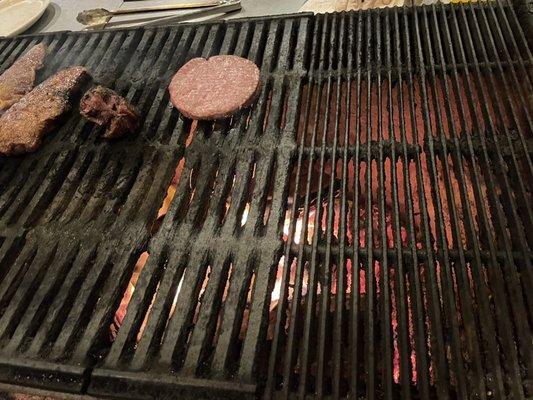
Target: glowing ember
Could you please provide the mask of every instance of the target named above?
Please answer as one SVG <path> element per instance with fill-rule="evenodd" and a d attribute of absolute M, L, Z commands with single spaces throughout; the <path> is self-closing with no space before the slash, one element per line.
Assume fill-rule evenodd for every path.
<path fill-rule="evenodd" d="M 126 315 L 128 306 L 134 293 L 136 284 L 139 276 L 150 255 L 146 252 L 141 254 L 138 260 L 133 274 L 127 287 L 121 302 L 115 314 L 113 322 L 110 327 L 110 340 L 114 341 L 123 322 Z M 169 318 L 173 315 L 177 301 L 183 282 L 184 276 L 182 276 L 177 288 L 170 311 Z M 139 342 L 144 331 L 152 306 L 152 304 L 150 304 L 148 311 L 137 336 L 137 342 Z"/>
<path fill-rule="evenodd" d="M 159 209 L 158 214 L 158 218 L 164 217 L 163 216 L 167 213 L 173 198 L 174 198 L 176 190 L 176 188 L 174 185 L 170 185 L 167 191 L 167 195 L 163 201 L 162 207 Z"/>
<path fill-rule="evenodd" d="M 372 248 L 382 250 L 383 246 L 387 248 L 393 248 L 398 245 L 404 247 L 408 245 L 407 231 L 401 221 L 399 228 L 399 239 L 400 243 L 396 243 L 396 229 L 394 225 L 391 210 L 385 210 L 385 226 L 381 227 L 381 215 L 378 207 L 372 207 L 370 214 L 364 210 L 359 210 L 358 248 L 365 249 L 368 245 L 369 236 L 366 230 L 370 218 L 370 225 L 372 229 Z M 272 339 L 276 322 L 276 312 L 281 299 L 284 295 L 288 314 L 290 316 L 298 267 L 296 258 L 291 264 L 287 264 L 283 256 L 279 262 L 275 285 L 271 296 L 269 329 L 267 338 Z M 389 285 L 388 289 L 390 298 L 390 329 L 392 336 L 393 357 L 391 361 L 393 365 L 393 379 L 396 384 L 400 382 L 399 325 L 398 301 L 395 297 L 395 269 L 389 266 Z M 344 266 L 345 270 L 344 275 L 345 282 L 344 293 L 348 300 L 353 294 L 353 277 L 355 273 L 358 281 L 358 294 L 362 303 L 368 294 L 368 275 L 366 269 L 366 261 L 354 268 L 352 263 L 354 259 L 346 258 Z M 298 214 L 296 221 L 292 221 L 289 215 L 284 222 L 283 231 L 283 240 L 289 240 L 290 223 L 295 223 L 293 243 L 299 244 L 303 234 L 307 231 L 307 242 L 311 244 L 316 227 L 316 208 L 311 208 L 309 212 L 308 227 L 303 226 L 303 211 Z M 323 242 L 327 226 L 326 212 L 334 212 L 333 224 L 331 228 L 332 244 L 336 245 L 340 240 L 339 229 L 342 218 L 339 203 L 336 201 L 331 211 L 327 210 L 322 214 L 320 223 L 321 239 Z M 302 266 L 301 280 L 300 284 L 301 290 L 300 298 L 302 302 L 307 301 L 309 290 L 315 290 L 315 295 L 319 298 L 324 295 L 320 277 L 314 288 L 309 287 L 308 258 Z M 374 261 L 372 268 L 372 283 L 374 290 L 374 296 L 379 299 L 382 295 L 383 287 L 383 268 L 380 262 Z M 329 312 L 335 312 L 335 298 L 338 294 L 337 268 L 343 268 L 334 262 L 329 266 L 331 279 L 329 293 L 331 306 Z M 348 213 L 346 217 L 346 235 L 344 243 L 348 248 L 353 248 L 353 231 L 354 223 L 352 215 Z M 288 292 L 284 294 L 280 293 L 281 281 L 285 268 L 289 268 L 289 285 Z M 411 381 L 417 383 L 416 364 L 416 355 L 413 349 L 410 354 Z M 407 315 L 408 333 L 412 347 L 414 344 L 414 334 L 411 316 Z M 385 243 L 382 243 L 383 233 L 385 237 Z M 353 206 L 350 201 L 349 207 Z"/>
<path fill-rule="evenodd" d="M 119 329 L 122 324 L 126 314 L 128 306 L 130 302 L 134 292 L 137 281 L 142 270 L 144 266 L 148 259 L 149 255 L 146 251 L 140 255 L 140 256 L 136 264 L 130 280 L 124 294 L 120 304 L 116 312 L 114 317 L 113 322 L 110 327 L 110 340 L 114 342 Z"/>
<path fill-rule="evenodd" d="M 303 210 L 298 210 L 295 216 L 287 214 L 283 224 L 282 239 L 288 242 L 291 224 L 295 224 L 291 242 L 297 245 L 313 243 L 314 234 L 319 234 L 319 241 L 323 240 L 327 230 L 328 213 L 333 213 L 333 223 L 331 227 L 332 246 L 338 246 L 341 239 L 340 234 L 341 221 L 345 221 L 345 232 L 344 245 L 350 248 L 359 247 L 364 249 L 370 245 L 375 248 L 402 246 L 407 246 L 407 233 L 402 223 L 400 227 L 400 243 L 396 243 L 395 230 L 390 211 L 386 210 L 385 227 L 381 227 L 380 211 L 374 205 L 369 213 L 364 208 L 355 213 L 359 219 L 358 232 L 354 232 L 354 220 L 353 203 L 349 200 L 346 205 L 348 212 L 344 217 L 340 211 L 340 199 L 335 199 L 334 204 L 328 207 L 324 205 L 318 221 L 316 206 L 310 207 L 306 219 Z M 363 300 L 367 295 L 367 274 L 362 265 L 352 266 L 353 259 L 347 258 L 344 266 L 338 266 L 336 260 L 329 266 L 331 277 L 330 287 L 327 294 L 324 294 L 320 278 L 314 289 L 308 286 L 309 279 L 308 260 L 303 263 L 301 275 L 301 298 L 304 303 L 308 297 L 309 290 L 314 290 L 318 298 L 325 295 L 330 296 L 330 304 L 334 307 L 334 298 L 338 295 L 337 268 L 345 268 L 345 283 L 344 294 L 348 300 L 353 294 L 354 274 L 358 282 L 358 294 Z M 276 278 L 270 297 L 269 318 L 267 336 L 269 340 L 274 338 L 278 303 L 284 298 L 287 305 L 287 317 L 291 312 L 291 305 L 295 287 L 298 262 L 293 258 L 288 266 L 283 256 L 279 261 Z M 110 328 L 110 339 L 114 341 L 126 315 L 128 305 L 134 293 L 138 278 L 149 257 L 148 253 L 143 253 L 139 258 Z M 395 298 L 394 283 L 394 272 L 391 268 L 389 279 L 391 283 L 390 292 L 391 299 L 390 308 L 391 312 L 390 329 L 392 334 L 393 356 L 393 378 L 396 383 L 400 382 L 399 326 L 397 305 L 399 301 Z M 165 216 L 171 205 L 183 166 L 182 161 L 176 171 L 176 175 L 168 189 L 158 214 L 159 221 Z M 381 281 L 382 267 L 376 260 L 373 266 L 373 274 L 374 296 L 380 297 L 383 289 Z M 244 341 L 247 331 L 248 317 L 253 298 L 250 292 L 246 301 L 239 338 Z M 173 316 L 184 279 L 184 273 L 177 286 L 167 320 Z M 240 218 L 240 227 L 244 226 L 248 221 L 251 209 L 250 203 L 246 203 Z M 413 349 L 410 354 L 410 361 L 412 373 L 411 380 L 416 383 L 416 355 Z M 141 339 L 152 308 L 151 303 L 137 335 L 137 342 Z M 284 268 L 289 268 L 287 293 L 281 293 L 281 286 Z M 199 303 L 209 281 L 210 271 L 209 266 L 199 294 Z M 411 314 L 408 315 L 409 338 L 412 349 L 414 338 Z M 369 221 L 373 231 L 371 244 L 368 241 L 369 236 L 366 231 Z M 219 316 L 214 340 L 216 341 L 222 316 Z M 384 235 L 386 242 L 381 244 L 382 236 L 381 229 L 385 230 Z M 194 324 L 200 309 L 199 305 L 192 322 Z M 227 286 L 223 295 L 222 303 L 227 295 Z M 226 213 L 231 205 L 226 203 Z M 354 244 L 354 234 L 358 240 Z M 409 298 L 407 307 L 410 311 Z M 307 218 L 307 226 L 303 225 Z"/>

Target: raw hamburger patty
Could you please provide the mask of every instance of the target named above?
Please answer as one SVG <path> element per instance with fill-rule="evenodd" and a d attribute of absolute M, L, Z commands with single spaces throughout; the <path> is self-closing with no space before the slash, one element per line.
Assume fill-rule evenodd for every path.
<path fill-rule="evenodd" d="M 46 55 L 47 47 L 43 42 L 34 46 L 24 55 L 15 61 L 12 66 L 5 71 L 0 77 L 0 114 L 5 110 L 7 110 L 33 88 L 35 81 L 36 71 L 42 67 L 44 59 Z"/>
<path fill-rule="evenodd" d="M 72 107 L 68 98 L 77 91 L 84 80 L 89 77 L 88 71 L 82 67 L 71 67 L 57 73 L 39 85 L 8 110 L 0 119 L 0 155 L 13 155 L 32 152 L 37 149 L 45 135 L 54 129 L 56 121 Z"/>
<path fill-rule="evenodd" d="M 174 75 L 169 87 L 171 102 L 183 115 L 192 119 L 203 120 L 213 120 L 228 117 L 240 109 L 249 106 L 254 100 L 260 90 L 259 69 L 252 61 L 234 55 L 219 55 L 208 59 L 196 58 L 189 61 Z"/>
<path fill-rule="evenodd" d="M 102 137 L 107 138 L 116 138 L 128 133 L 133 133 L 140 128 L 140 117 L 135 108 L 131 105 L 122 97 L 112 90 L 98 85 L 97 87 L 91 89 L 84 94 L 80 103 L 80 113 L 87 119 L 99 125 L 105 125 L 107 128 Z"/>

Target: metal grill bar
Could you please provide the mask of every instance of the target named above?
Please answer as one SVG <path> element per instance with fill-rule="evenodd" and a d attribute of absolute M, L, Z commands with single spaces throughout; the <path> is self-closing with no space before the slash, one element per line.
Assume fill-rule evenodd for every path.
<path fill-rule="evenodd" d="M 528 210 L 518 219 L 517 205 L 494 197 L 499 190 L 493 179 L 500 173 L 491 169 L 485 130 L 497 122 L 499 128 L 489 133 L 496 143 L 491 153 L 499 162 L 498 171 L 516 171 L 522 176 L 513 187 L 504 176 L 502 189 L 513 202 L 515 194 L 529 200 L 518 184 L 526 181 L 529 152 L 526 138 L 530 130 L 526 113 L 525 125 L 512 98 L 481 97 L 485 91 L 480 67 L 504 80 L 502 64 L 496 44 L 486 15 L 493 8 L 481 6 L 479 12 L 471 5 L 451 35 L 444 6 L 428 8 L 412 15 L 390 11 L 362 14 L 349 22 L 359 27 L 357 33 L 344 27 L 329 43 L 341 49 L 346 30 L 355 41 L 349 48 L 354 50 L 358 64 L 355 75 L 338 57 L 340 73 L 330 70 L 334 59 L 320 35 L 350 24 L 338 16 L 324 17 L 313 48 L 319 56 L 316 72 L 310 71 L 309 86 L 316 87 L 316 103 L 306 98 L 306 122 L 311 108 L 315 109 L 308 141 L 300 139 L 293 199 L 301 193 L 303 211 L 297 219 L 297 202 L 293 202 L 281 283 L 282 303 L 278 310 L 269 369 L 266 397 L 289 398 L 293 390 L 300 397 L 311 393 L 319 399 L 327 390 L 335 399 L 345 394 L 341 356 L 343 296 L 349 296 L 343 282 L 346 270 L 339 268 L 336 295 L 330 295 L 333 262 L 343 265 L 346 254 L 365 270 L 364 288 L 352 279 L 354 291 L 364 290 L 364 297 L 354 296 L 351 303 L 350 397 L 397 397 L 396 382 L 401 382 L 401 396 L 410 399 L 413 388 L 410 354 L 416 354 L 416 390 L 422 398 L 436 397 L 507 396 L 511 386 L 517 399 L 523 397 L 521 372 L 506 365 L 502 378 L 499 353 L 492 353 L 492 367 L 486 367 L 487 348 L 498 348 L 496 328 L 490 316 L 495 303 L 504 308 L 505 300 L 489 301 L 486 294 L 501 290 L 504 274 L 487 284 L 484 273 L 488 261 L 498 270 L 503 261 L 509 268 L 523 264 L 510 255 L 530 248 L 525 240 L 513 242 L 519 246 L 497 245 L 490 232 L 493 223 L 528 224 Z M 344 86 L 349 109 L 351 77 L 357 78 L 354 118 L 356 146 L 339 145 L 339 114 L 326 147 L 327 112 L 321 121 L 318 111 L 338 109 L 342 96 L 331 88 L 337 79 L 337 87 Z M 367 218 L 353 221 L 354 232 L 364 231 L 366 245 L 354 240 L 354 250 L 345 252 L 347 161 L 351 158 L 364 169 L 355 169 L 353 208 L 367 210 Z M 471 28 L 493 47 L 480 61 L 474 50 L 457 62 L 453 54 L 461 48 L 461 40 Z M 334 207 L 333 184 L 325 168 L 328 159 L 336 166 L 338 152 L 347 154 L 341 165 L 340 211 Z M 397 162 L 391 163 L 388 175 L 383 145 L 396 128 L 394 95 L 399 97 L 400 142 L 390 140 L 387 155 L 392 160 L 404 160 L 413 165 L 398 173 Z M 403 184 L 406 201 L 410 254 L 403 247 L 399 187 Z M 488 246 L 481 246 L 471 206 L 471 183 L 477 194 L 475 214 L 486 213 L 487 224 L 481 238 Z M 330 301 L 335 303 L 331 362 L 325 358 L 326 328 Z M 460 75 L 474 69 L 478 87 L 466 98 L 460 87 Z M 393 197 L 393 235 L 397 245 L 387 248 L 387 196 Z M 508 115 L 520 128 L 518 136 L 526 132 L 524 139 L 513 140 L 506 128 Z M 339 241 L 332 246 L 334 213 L 340 214 Z M 521 296 L 521 285 L 528 285 L 527 272 L 509 285 Z M 507 347 L 506 362 L 522 358 L 514 348 Z M 525 326 L 526 314 L 517 314 L 510 323 Z M 361 119 L 366 119 L 366 139 L 359 139 Z M 297 222 L 302 224 L 300 242 L 294 245 Z M 377 207 L 379 218 L 376 226 L 368 214 Z M 399 352 L 399 363 L 393 375 L 393 351 Z M 510 347 L 513 328 L 507 324 L 505 336 Z M 477 21 L 482 21 L 489 35 L 481 36 Z M 475 98 L 479 99 L 483 116 L 476 114 Z M 405 78 L 408 90 L 395 92 L 393 82 L 402 89 Z M 470 243 L 465 249 L 461 244 L 465 237 L 465 225 Z M 500 208 L 512 211 L 510 215 L 494 214 Z M 497 314 L 498 327 L 509 315 Z M 323 372 L 331 365 L 334 372 L 330 379 Z M 392 344 L 391 319 L 397 323 Z M 530 347 L 525 335 L 516 342 Z M 486 66 L 489 59 L 496 60 L 495 69 Z M 472 114 L 463 117 L 463 102 Z M 318 191 L 313 194 L 312 180 L 318 181 Z M 309 229 L 325 216 L 309 237 Z M 476 129 L 475 136 L 467 133 L 470 125 Z M 424 149 L 419 152 L 408 151 L 409 146 Z M 522 61 L 512 64 L 513 68 L 527 65 Z M 470 268 L 478 273 L 473 284 Z M 508 93 L 511 87 L 506 83 L 501 93 Z M 460 132 L 456 126 L 456 115 L 462 124 Z M 491 74 L 487 81 L 497 87 Z M 392 57 L 392 42 L 398 50 Z M 441 39 L 449 46 L 446 54 Z M 283 364 L 283 374 L 275 372 Z M 392 183 L 392 194 L 385 188 Z M 487 193 L 494 198 L 487 204 Z M 377 191 L 371 181 L 378 180 Z M 318 139 L 323 126 L 322 142 Z M 495 114 L 486 105 L 494 106 Z"/>
<path fill-rule="evenodd" d="M 409 324 L 408 305 L 406 299 L 407 288 L 406 288 L 403 253 L 397 250 L 396 257 L 396 264 L 398 270 L 395 275 L 398 279 L 393 282 L 397 290 L 393 293 L 396 301 L 399 317 L 399 327 L 398 334 L 399 340 L 400 372 L 402 390 L 401 394 L 403 398 L 408 399 L 411 397 L 409 388 L 411 372 L 409 361 Z M 391 48 L 393 44 L 390 38 L 391 32 L 389 17 L 387 13 L 386 18 L 386 67 L 388 71 L 387 76 L 389 83 L 387 92 L 389 109 L 393 110 L 392 97 L 392 89 L 390 83 L 392 80 L 392 75 L 391 66 L 393 62 L 400 66 L 400 52 L 396 50 L 396 60 L 392 60 Z M 401 243 L 401 232 L 399 214 L 398 187 L 398 172 L 395 163 L 391 163 L 392 187 L 394 210 L 394 239 L 395 243 Z M 398 27 L 398 15 L 396 12 L 393 17 L 394 19 L 393 31 L 395 32 L 396 41 L 394 45 L 397 50 L 400 49 L 400 41 Z M 389 129 L 391 133 L 394 132 L 394 127 L 393 116 L 389 116 Z M 406 150 L 407 144 L 404 136 L 402 136 L 402 145 L 404 152 L 404 159 L 407 159 L 406 154 Z M 396 146 L 392 146 L 392 160 L 396 160 Z M 403 115 L 402 106 L 403 102 L 400 96 L 400 115 Z M 402 87 L 401 73 L 398 77 L 398 85 Z M 421 386 L 422 394 L 427 390 L 426 386 Z M 409 205 L 410 194 L 407 190 L 408 194 L 407 201 Z M 401 125 L 403 127 L 403 117 L 399 117 L 402 118 Z M 409 219 L 411 220 L 411 209 Z"/>
<path fill-rule="evenodd" d="M 274 181 L 286 182 L 288 169 L 281 166 L 276 149 L 287 158 L 289 148 L 275 145 L 283 112 L 285 128 L 293 125 L 296 115 L 293 109 L 299 90 L 292 87 L 288 91 L 283 72 L 288 68 L 298 71 L 305 59 L 304 54 L 308 31 L 305 19 L 289 19 L 255 24 L 228 24 L 223 35 L 209 34 L 217 45 L 223 36 L 221 47 L 203 51 L 204 56 L 219 53 L 236 53 L 255 60 L 262 68 L 266 85 L 254 111 L 235 117 L 231 128 L 226 125 L 219 130 L 207 124 L 199 124 L 191 143 L 185 153 L 185 166 L 178 184 L 176 197 L 164 223 L 149 249 L 150 257 L 142 272 L 122 326 L 102 369 L 95 369 L 91 389 L 100 394 L 107 386 L 108 377 L 114 369 L 126 369 L 128 373 L 114 380 L 113 385 L 132 384 L 139 369 L 147 370 L 146 376 L 158 384 L 159 390 L 182 391 L 193 376 L 200 377 L 195 389 L 182 395 L 200 395 L 206 387 L 216 388 L 225 393 L 254 396 L 257 363 L 266 331 L 261 328 L 271 289 L 272 265 L 277 265 L 280 242 L 276 238 L 283 215 L 284 194 L 272 187 L 270 175 L 274 173 Z M 244 318 L 243 311 L 248 293 L 253 291 L 254 301 L 249 310 L 246 335 L 241 344 L 237 342 Z M 177 371 L 182 378 L 176 382 L 157 378 L 154 373 L 162 368 Z M 272 202 L 270 209 L 278 215 L 270 215 L 263 229 L 255 221 L 264 220 L 266 199 Z M 230 373 L 240 378 L 241 386 L 228 386 L 223 383 Z M 249 244 L 245 253 L 241 247 L 241 234 Z M 179 243 L 170 250 L 167 245 L 169 241 Z M 246 209 L 248 222 L 241 222 Z M 242 145 L 243 153 L 232 150 Z M 265 53 L 278 56 L 262 58 Z M 220 322 L 219 315 L 222 308 L 224 317 Z M 213 379 L 203 378 L 208 372 Z M 221 214 L 228 203 L 229 209 Z M 141 329 L 143 319 L 147 324 Z M 267 190 L 275 190 L 269 196 Z"/>
<path fill-rule="evenodd" d="M 425 335 L 423 311 L 423 303 L 421 290 L 420 275 L 418 271 L 419 262 L 414 256 L 413 273 L 415 297 L 414 301 L 413 316 L 417 320 L 413 327 L 416 334 L 416 355 L 417 376 L 420 380 L 420 386 L 422 395 L 426 397 L 430 397 L 429 390 L 429 367 L 427 357 L 427 343 Z M 407 54 L 407 63 L 408 75 L 406 79 L 408 83 L 408 93 L 409 115 L 411 125 L 415 121 L 414 110 L 414 103 L 413 86 L 412 82 L 413 76 L 410 51 L 409 30 L 407 18 L 403 17 L 404 29 L 403 35 L 405 50 Z M 413 206 L 409 203 L 409 239 L 413 256 L 416 245 L 415 234 L 415 229 L 413 211 Z M 425 238 L 425 248 L 426 252 L 428 248 L 427 241 L 429 236 L 428 231 L 427 214 L 427 210 L 422 209 L 423 220 L 423 234 Z M 420 158 L 415 158 L 415 169 L 417 172 L 417 187 L 420 191 L 421 186 L 420 165 Z M 404 144 L 404 154 L 407 137 L 405 123 L 402 118 L 401 130 L 402 140 Z M 411 182 L 409 168 L 405 168 L 405 183 Z M 410 187 L 405 191 L 408 193 L 407 200 L 409 202 L 414 198 Z M 417 138 L 416 125 L 413 125 L 413 132 L 412 137 L 416 143 Z M 419 193 L 423 206 L 425 203 L 423 193 Z M 400 90 L 400 104 L 403 104 L 402 94 Z M 428 263 L 433 264 L 431 260 L 427 259 Z M 434 292 L 434 287 L 429 289 Z M 438 350 L 434 353 L 438 354 Z"/>

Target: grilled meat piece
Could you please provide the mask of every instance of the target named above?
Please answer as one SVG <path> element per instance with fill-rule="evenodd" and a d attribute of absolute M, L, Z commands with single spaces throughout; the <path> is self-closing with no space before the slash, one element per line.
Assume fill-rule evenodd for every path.
<path fill-rule="evenodd" d="M 7 155 L 16 155 L 35 151 L 40 144 L 43 137 L 54 129 L 56 122 L 63 114 L 71 109 L 69 99 L 80 87 L 84 80 L 89 77 L 88 71 L 83 67 L 69 67 L 57 73 L 39 85 L 8 110 L 0 119 L 0 154 Z"/>
<path fill-rule="evenodd" d="M 99 125 L 103 125 L 107 128 L 105 132 L 102 136 L 107 139 L 117 138 L 129 133 L 133 133 L 139 129 L 140 125 L 140 116 L 133 106 L 122 97 L 112 90 L 98 85 L 97 87 L 91 89 L 84 94 L 80 103 L 80 113 L 87 119 Z"/>
<path fill-rule="evenodd" d="M 44 59 L 46 55 L 47 47 L 43 42 L 31 48 L 27 53 L 15 61 L 12 66 L 5 71 L 0 77 L 0 114 L 9 108 L 18 101 L 33 88 L 36 76 L 36 71 L 42 67 Z"/>
<path fill-rule="evenodd" d="M 170 99 L 173 105 L 186 117 L 197 120 L 214 120 L 228 117 L 243 108 L 250 106 L 257 97 L 260 91 L 260 71 L 255 63 L 247 59 L 232 55 L 220 55 L 207 58 L 194 58 L 180 68 L 173 78 L 169 86 Z"/>

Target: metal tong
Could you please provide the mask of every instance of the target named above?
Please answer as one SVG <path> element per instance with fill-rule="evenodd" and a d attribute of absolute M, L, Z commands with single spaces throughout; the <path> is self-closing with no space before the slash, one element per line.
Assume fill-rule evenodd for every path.
<path fill-rule="evenodd" d="M 125 24 L 132 26 L 137 26 L 156 25 L 168 23 L 181 22 L 188 20 L 216 14 L 221 14 L 241 9 L 240 0 L 214 0 L 209 1 L 204 1 L 181 3 L 170 5 L 151 6 L 127 9 L 107 10 L 102 8 L 98 9 L 85 10 L 79 13 L 76 20 L 89 28 L 103 28 L 106 24 L 115 26 Z M 200 8 L 200 10 L 189 13 L 162 17 L 150 17 L 139 19 L 140 23 L 135 24 L 135 20 L 129 21 L 119 21 L 107 24 L 111 18 L 118 15 L 122 15 L 162 11 L 192 9 L 194 8 Z"/>

